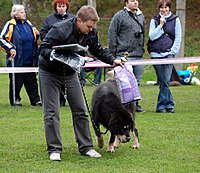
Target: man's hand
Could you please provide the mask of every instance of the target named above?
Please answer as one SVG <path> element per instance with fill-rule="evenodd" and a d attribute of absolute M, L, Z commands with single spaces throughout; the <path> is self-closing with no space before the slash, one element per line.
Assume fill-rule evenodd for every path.
<path fill-rule="evenodd" d="M 36 28 L 35 31 L 36 35 L 40 35 L 40 33 Z"/>
<path fill-rule="evenodd" d="M 14 58 L 16 55 L 16 50 L 15 49 L 11 49 L 10 52 L 11 56 Z"/>
<path fill-rule="evenodd" d="M 123 69 L 124 66 L 121 60 L 115 59 L 113 63 L 114 66 L 119 66 L 120 65 Z"/>
<path fill-rule="evenodd" d="M 84 57 L 85 61 L 88 62 L 92 62 L 94 59 L 90 57 Z"/>

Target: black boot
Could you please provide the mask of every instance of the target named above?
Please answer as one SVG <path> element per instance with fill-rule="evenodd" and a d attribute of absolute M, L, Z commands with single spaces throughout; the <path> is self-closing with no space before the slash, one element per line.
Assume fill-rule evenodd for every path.
<path fill-rule="evenodd" d="M 142 109 L 141 106 L 138 105 L 138 101 L 136 101 L 136 112 L 141 113 L 147 112 L 145 111 L 147 110 Z"/>

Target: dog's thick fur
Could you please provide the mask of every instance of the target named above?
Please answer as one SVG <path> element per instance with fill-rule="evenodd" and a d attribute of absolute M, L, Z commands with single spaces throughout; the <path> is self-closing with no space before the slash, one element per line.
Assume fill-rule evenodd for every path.
<path fill-rule="evenodd" d="M 120 142 L 124 143 L 130 141 L 130 131 L 132 132 L 134 139 L 134 144 L 132 148 L 139 148 L 139 142 L 137 129 L 136 129 L 134 120 L 135 118 L 135 104 L 133 103 L 128 104 L 125 106 L 122 105 L 121 102 L 116 82 L 114 81 L 107 81 L 102 83 L 96 88 L 96 89 L 93 94 L 92 101 L 92 116 L 93 126 L 97 139 L 98 147 L 102 148 L 104 144 L 103 137 L 103 136 L 100 132 L 100 124 L 110 131 L 110 136 L 109 143 L 107 148 L 107 152 L 114 152 L 114 147 L 118 148 Z M 115 142 L 115 136 L 117 136 L 117 140 Z"/>

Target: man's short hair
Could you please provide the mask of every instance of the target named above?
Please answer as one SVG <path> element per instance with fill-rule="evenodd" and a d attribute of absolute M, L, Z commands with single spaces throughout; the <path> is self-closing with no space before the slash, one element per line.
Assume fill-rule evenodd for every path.
<path fill-rule="evenodd" d="M 78 17 L 76 18 L 80 18 L 83 22 L 85 22 L 89 20 L 97 22 L 99 21 L 99 17 L 97 13 L 97 12 L 94 7 L 88 5 L 86 6 L 82 6 L 78 11 L 76 16 Z"/>
<path fill-rule="evenodd" d="M 124 3 L 125 7 L 127 2 L 128 4 L 128 0 L 125 0 Z"/>
<path fill-rule="evenodd" d="M 124 3 L 125 7 L 127 5 L 125 4 L 129 2 L 129 0 L 125 0 Z"/>

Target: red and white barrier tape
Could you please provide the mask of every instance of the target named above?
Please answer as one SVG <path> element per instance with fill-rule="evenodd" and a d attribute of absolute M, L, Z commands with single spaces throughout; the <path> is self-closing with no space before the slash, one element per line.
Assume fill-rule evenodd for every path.
<path fill-rule="evenodd" d="M 135 65 L 148 65 L 165 64 L 174 64 L 185 63 L 189 63 L 200 62 L 200 57 L 186 57 L 182 58 L 170 58 L 156 59 L 152 59 L 134 60 L 130 60 L 126 62 L 126 64 Z M 17 73 L 34 72 L 38 72 L 38 67 L 29 68 L 27 67 L 14 67 L 16 68 L 10 67 L 1 67 L 0 69 L 0 73 Z M 82 67 L 84 68 L 99 67 L 112 67 L 111 65 L 101 62 L 89 62 L 85 64 L 86 65 Z"/>
<path fill-rule="evenodd" d="M 37 67 L 13 67 L 15 68 L 11 67 L 1 67 L 0 69 L 0 73 L 21 73 L 34 72 L 38 72 L 39 70 L 39 68 Z"/>
<path fill-rule="evenodd" d="M 131 60 L 126 62 L 127 64 L 136 65 L 150 65 L 165 64 L 173 64 L 188 63 L 200 62 L 200 57 L 185 57 L 183 58 L 171 58 L 155 59 L 149 59 L 135 60 Z"/>

